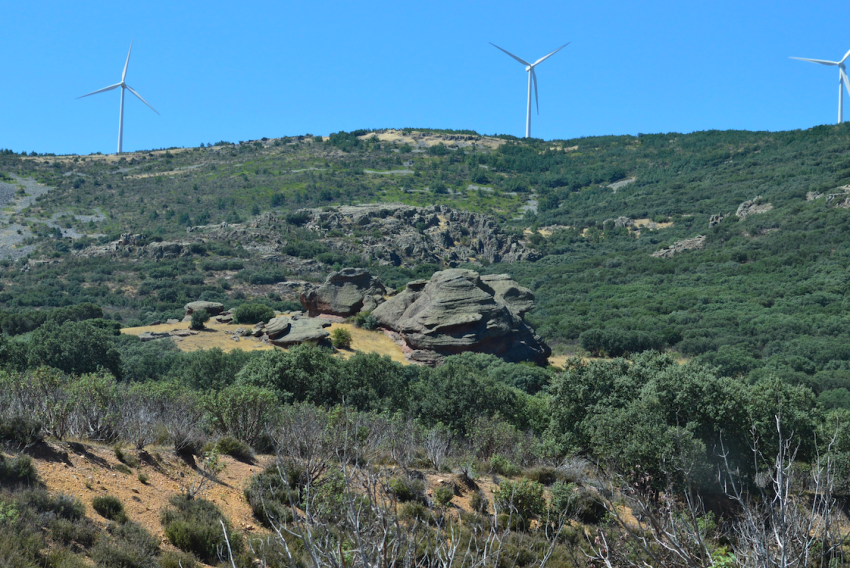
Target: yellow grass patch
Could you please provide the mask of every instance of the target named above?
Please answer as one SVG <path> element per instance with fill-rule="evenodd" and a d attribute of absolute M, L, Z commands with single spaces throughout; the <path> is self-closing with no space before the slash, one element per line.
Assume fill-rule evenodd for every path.
<path fill-rule="evenodd" d="M 180 338 L 174 337 L 175 344 L 180 351 L 189 352 L 204 349 L 219 348 L 227 352 L 237 349 L 247 351 L 270 350 L 275 347 L 254 337 L 241 337 L 238 342 L 231 339 L 232 335 L 228 333 L 240 328 L 252 329 L 253 325 L 219 324 L 213 319 L 206 323 L 207 328 L 196 335 Z M 400 347 L 381 331 L 367 331 L 346 323 L 333 323 L 327 330 L 331 332 L 338 327 L 348 330 L 352 337 L 351 350 L 340 350 L 337 354 L 347 359 L 357 351 L 389 356 L 392 360 L 405 365 L 410 364 L 405 358 Z M 170 332 L 176 330 L 189 329 L 189 322 L 174 324 L 164 324 L 121 329 L 124 334 L 139 335 L 144 332 Z"/>

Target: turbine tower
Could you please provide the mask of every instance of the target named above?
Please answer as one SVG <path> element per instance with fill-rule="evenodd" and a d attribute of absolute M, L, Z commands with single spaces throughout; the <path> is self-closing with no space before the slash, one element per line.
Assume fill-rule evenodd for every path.
<path fill-rule="evenodd" d="M 792 59 L 816 63 L 829 66 L 838 66 L 839 70 L 838 99 L 838 124 L 843 123 L 843 98 L 842 83 L 850 95 L 850 82 L 846 73 L 845 62 L 850 54 L 849 50 L 839 62 L 813 59 L 793 57 L 790 58 Z"/>
<path fill-rule="evenodd" d="M 552 52 L 539 59 L 533 63 L 529 63 L 496 45 L 491 42 L 490 44 L 502 51 L 526 67 L 524 68 L 528 74 L 528 89 L 526 131 L 525 137 L 529 138 L 531 135 L 530 123 L 531 125 L 531 108 L 532 82 L 534 89 L 535 100 L 537 107 L 537 112 L 539 116 L 539 105 L 537 81 L 535 69 L 536 66 L 562 49 L 567 46 L 569 42 Z"/>
<path fill-rule="evenodd" d="M 134 90 L 125 83 L 130 56 L 133 42 L 131 40 L 131 45 L 127 57 L 120 82 L 116 84 L 103 88 L 77 98 L 82 98 L 108 91 L 121 87 L 121 91 L 119 117 L 119 123 L 118 138 L 117 153 L 121 155 L 123 148 L 123 128 L 124 108 L 125 90 L 129 90 L 133 94 L 146 105 L 159 115 L 157 111 Z"/>

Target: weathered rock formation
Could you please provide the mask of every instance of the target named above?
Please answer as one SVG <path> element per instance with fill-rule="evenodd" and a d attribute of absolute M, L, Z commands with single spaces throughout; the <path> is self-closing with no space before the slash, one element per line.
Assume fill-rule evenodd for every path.
<path fill-rule="evenodd" d="M 773 209 L 772 204 L 763 201 L 760 195 L 755 198 L 744 202 L 740 204 L 736 212 L 736 216 L 743 220 L 750 215 L 764 213 Z"/>
<path fill-rule="evenodd" d="M 434 274 L 430 281 L 421 280 L 408 283 L 406 290 L 377 307 L 372 313 L 382 326 L 396 332 L 399 340 L 404 342 L 406 354 L 409 360 L 436 365 L 443 357 L 467 351 L 490 353 L 511 362 L 531 361 L 544 365 L 552 351 L 523 319 L 523 315 L 533 307 L 533 295 L 531 291 L 520 286 L 507 275 L 480 276 L 477 272 L 459 269 L 449 269 Z"/>
<path fill-rule="evenodd" d="M 699 235 L 693 238 L 675 242 L 667 248 L 657 251 L 651 255 L 652 257 L 669 258 L 679 253 L 689 250 L 699 249 L 703 248 L 705 242 L 706 236 L 702 235 Z"/>
<path fill-rule="evenodd" d="M 224 307 L 222 303 L 203 301 L 188 302 L 184 307 L 186 316 L 190 316 L 193 312 L 201 310 L 206 310 L 210 316 L 216 316 L 222 313 Z"/>
<path fill-rule="evenodd" d="M 321 286 L 305 286 L 300 295 L 301 304 L 309 315 L 314 317 L 320 314 L 327 314 L 345 317 L 353 315 L 361 311 L 372 311 L 384 301 L 385 288 L 379 279 L 371 275 L 367 270 L 358 268 L 345 268 L 340 271 L 331 273 Z"/>
<path fill-rule="evenodd" d="M 254 329 L 264 331 L 265 339 L 270 343 L 281 347 L 285 347 L 309 341 L 320 342 L 326 339 L 331 334 L 324 329 L 332 324 L 329 321 L 317 318 L 307 318 L 296 316 L 280 316 L 270 320 L 263 328 L 259 326 Z"/>

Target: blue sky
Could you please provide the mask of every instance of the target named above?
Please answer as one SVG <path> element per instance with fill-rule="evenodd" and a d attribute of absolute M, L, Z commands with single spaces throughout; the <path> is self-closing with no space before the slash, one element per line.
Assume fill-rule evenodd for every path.
<path fill-rule="evenodd" d="M 135 40 L 127 81 L 162 114 L 158 116 L 130 96 L 125 113 L 125 150 L 178 146 L 308 133 L 321 134 L 358 128 L 407 127 L 469 128 L 484 133 L 524 134 L 526 77 L 523 67 L 489 45 L 489 41 L 532 61 L 570 40 L 571 45 L 538 67 L 541 115 L 532 114 L 532 134 L 547 139 L 597 135 L 721 129 L 788 130 L 837 121 L 837 70 L 787 59 L 791 56 L 839 60 L 850 47 L 847 2 L 754 1 L 670 2 L 655 1 L 429 2 L 221 2 L 5 2 L 0 47 L 0 148 L 55 153 L 115 152 L 119 98 L 117 90 L 76 101 L 75 97 L 119 81 L 130 38 Z"/>

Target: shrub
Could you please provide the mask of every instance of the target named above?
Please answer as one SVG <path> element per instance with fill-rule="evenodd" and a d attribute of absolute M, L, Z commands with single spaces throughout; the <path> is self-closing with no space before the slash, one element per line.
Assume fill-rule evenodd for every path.
<path fill-rule="evenodd" d="M 476 512 L 483 514 L 488 513 L 489 509 L 489 502 L 485 495 L 482 491 L 475 491 L 470 498 L 470 505 L 472 509 Z"/>
<path fill-rule="evenodd" d="M 269 466 L 262 472 L 251 477 L 250 481 L 244 493 L 255 517 L 262 524 L 267 527 L 287 521 L 292 520 L 291 503 L 300 504 L 298 489 L 305 480 L 303 471 L 293 461 Z"/>
<path fill-rule="evenodd" d="M 189 500 L 178 494 L 170 499 L 171 506 L 162 512 L 161 521 L 166 536 L 173 545 L 185 552 L 190 552 L 206 563 L 216 563 L 219 559 L 219 551 L 227 548 L 221 524 L 224 523 L 234 556 L 243 550 L 243 540 L 232 528 L 230 523 L 212 502 L 202 499 Z"/>
<path fill-rule="evenodd" d="M 29 456 L 22 454 L 14 458 L 8 458 L 0 453 L 0 485 L 7 484 L 35 484 L 39 479 L 33 460 Z"/>
<path fill-rule="evenodd" d="M 254 456 L 252 449 L 249 445 L 232 436 L 228 435 L 220 438 L 212 443 L 208 443 L 203 449 L 204 453 L 214 450 L 223 455 L 228 455 L 242 461 L 249 462 L 253 462 Z"/>
<path fill-rule="evenodd" d="M 123 505 L 119 499 L 110 495 L 96 496 L 92 501 L 92 507 L 95 511 L 106 519 L 122 523 L 127 521 Z"/>
<path fill-rule="evenodd" d="M 356 327 L 371 331 L 379 328 L 380 324 L 378 320 L 368 312 L 359 312 L 354 319 L 354 323 Z"/>
<path fill-rule="evenodd" d="M 209 321 L 210 317 L 209 313 L 206 310 L 203 309 L 195 311 L 191 314 L 191 321 L 190 325 L 191 329 L 195 330 L 199 330 L 204 329 L 206 321 Z"/>
<path fill-rule="evenodd" d="M 14 417 L 4 419 L 0 416 L 0 442 L 8 446 L 23 449 L 30 447 L 42 441 L 42 424 L 33 418 L 22 416 L 12 416 Z"/>
<path fill-rule="evenodd" d="M 247 324 L 266 323 L 275 316 L 274 310 L 270 307 L 264 304 L 256 303 L 247 303 L 237 307 L 233 313 L 234 322 L 240 324 Z"/>
<path fill-rule="evenodd" d="M 411 521 L 414 520 L 429 522 L 434 518 L 430 510 L 420 502 L 408 502 L 402 506 L 399 512 L 399 519 Z"/>
<path fill-rule="evenodd" d="M 331 341 L 333 346 L 338 349 L 350 349 L 352 340 L 351 332 L 343 328 L 337 328 L 331 331 Z"/>
<path fill-rule="evenodd" d="M 115 446 L 114 451 L 115 456 L 118 461 L 130 467 L 138 467 L 139 463 L 138 459 L 130 453 L 125 453 L 123 449 L 119 446 Z"/>
<path fill-rule="evenodd" d="M 52 495 L 43 489 L 37 489 L 24 492 L 20 494 L 19 501 L 20 503 L 30 507 L 40 513 L 51 513 L 60 518 L 72 521 L 79 521 L 85 514 L 85 505 L 78 499 L 69 495 L 61 494 Z"/>
<path fill-rule="evenodd" d="M 394 494 L 399 501 L 403 503 L 407 502 L 416 501 L 420 502 L 424 504 L 426 502 L 424 493 L 425 487 L 424 483 L 420 480 L 398 477 L 389 480 L 388 485 L 389 490 Z"/>
<path fill-rule="evenodd" d="M 525 477 L 533 481 L 535 481 L 544 485 L 552 485 L 558 478 L 558 472 L 554 468 L 546 466 L 542 466 L 533 468 L 525 472 Z"/>
<path fill-rule="evenodd" d="M 67 373 L 76 375 L 95 372 L 100 368 L 104 368 L 120 379 L 122 370 L 120 356 L 109 333 L 84 322 L 67 322 L 59 326 L 45 325 L 33 332 L 29 342 L 28 363 L 30 367 L 45 365 L 59 369 Z"/>
<path fill-rule="evenodd" d="M 162 554 L 158 562 L 160 568 L 197 568 L 198 565 L 196 559 L 190 554 L 178 551 L 169 551 Z"/>
<path fill-rule="evenodd" d="M 529 519 L 542 515 L 545 510 L 546 504 L 544 496 L 544 487 L 539 483 L 524 479 L 514 482 L 507 480 L 503 481 L 494 493 L 494 499 L 499 508 L 506 512 L 511 511 L 526 524 Z"/>
<path fill-rule="evenodd" d="M 454 491 L 448 487 L 441 486 L 436 488 L 435 488 L 433 493 L 435 501 L 440 505 L 444 507 L 448 505 L 451 501 L 454 496 Z"/>
<path fill-rule="evenodd" d="M 506 458 L 498 454 L 491 457 L 490 462 L 490 472 L 509 477 L 519 475 L 521 469 Z"/>
<path fill-rule="evenodd" d="M 112 539 L 102 538 L 94 548 L 91 555 L 97 566 L 105 568 L 153 568 L 156 564 L 154 558 L 159 552 L 159 547 L 157 539 L 141 526 L 130 522 L 120 524 L 111 524 L 107 529 Z"/>

